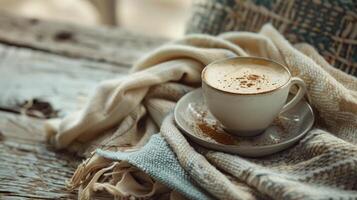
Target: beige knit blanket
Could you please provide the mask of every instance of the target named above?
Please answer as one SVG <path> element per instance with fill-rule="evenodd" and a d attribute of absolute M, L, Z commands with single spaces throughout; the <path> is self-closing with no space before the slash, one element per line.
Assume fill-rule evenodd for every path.
<path fill-rule="evenodd" d="M 221 199 L 258 199 L 262 198 L 283 199 L 314 199 L 331 197 L 345 199 L 357 197 L 357 79 L 333 68 L 310 46 L 306 44 L 292 45 L 270 25 L 265 25 L 259 33 L 241 32 L 226 33 L 216 37 L 204 35 L 189 35 L 180 40 L 169 43 L 154 51 L 144 58 L 133 67 L 129 75 L 101 83 L 83 109 L 68 116 L 61 120 L 49 121 L 46 126 L 50 142 L 59 149 L 69 149 L 89 158 L 80 165 L 69 183 L 70 189 L 79 188 L 79 197 L 86 200 L 96 191 L 103 190 L 116 196 L 129 196 L 147 198 L 152 197 L 164 187 L 154 180 L 142 187 L 151 187 L 150 192 L 143 194 L 136 190 L 141 183 L 132 179 L 122 179 L 121 173 L 138 173 L 145 177 L 144 173 L 126 163 L 115 162 L 90 153 L 97 148 L 115 151 L 130 151 L 143 147 L 152 135 L 159 132 L 165 139 L 175 153 L 180 164 L 188 173 L 194 182 L 214 197 Z M 294 76 L 298 76 L 305 81 L 317 119 L 315 126 L 297 145 L 282 152 L 267 157 L 252 159 L 230 154 L 193 147 L 175 126 L 171 112 L 177 100 L 190 90 L 200 86 L 200 72 L 206 65 L 216 60 L 231 57 L 247 55 L 265 57 L 279 62 L 287 66 Z M 170 198 L 175 199 L 184 197 L 171 193 Z"/>

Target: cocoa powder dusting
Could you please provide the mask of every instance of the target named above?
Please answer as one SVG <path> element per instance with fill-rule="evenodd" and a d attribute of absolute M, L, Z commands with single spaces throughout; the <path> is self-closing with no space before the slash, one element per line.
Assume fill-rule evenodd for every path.
<path fill-rule="evenodd" d="M 241 77 L 240 77 L 235 78 L 235 80 L 239 80 L 239 85 L 241 88 L 245 88 L 259 85 L 263 82 L 261 81 L 266 81 L 266 79 L 264 75 L 262 76 L 255 74 L 246 74 Z M 259 91 L 261 89 L 260 87 Z"/>
<path fill-rule="evenodd" d="M 200 130 L 203 134 L 205 134 L 216 141 L 216 142 L 227 145 L 234 145 L 234 143 L 235 139 L 233 137 L 226 133 L 218 131 L 217 128 L 213 127 L 210 126 L 204 123 L 199 123 L 197 124 Z"/>
<path fill-rule="evenodd" d="M 234 88 L 237 90 L 239 90 L 239 88 L 249 88 L 255 86 L 259 86 L 264 82 L 269 82 L 265 75 L 262 75 L 252 74 L 247 71 L 248 72 L 244 72 L 244 75 L 239 77 L 227 77 L 227 75 L 224 75 L 224 78 L 217 81 L 221 84 L 223 84 L 222 88 L 232 88 L 230 87 L 234 84 L 233 83 L 238 81 L 239 86 Z M 261 89 L 260 87 L 259 91 Z"/>
<path fill-rule="evenodd" d="M 262 78 L 258 75 L 254 74 L 250 74 L 247 79 L 250 80 L 256 80 L 260 78 Z"/>

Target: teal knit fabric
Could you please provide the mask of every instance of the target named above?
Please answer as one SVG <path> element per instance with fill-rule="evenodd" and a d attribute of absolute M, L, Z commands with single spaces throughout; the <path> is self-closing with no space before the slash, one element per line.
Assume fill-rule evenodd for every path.
<path fill-rule="evenodd" d="M 193 182 L 188 175 L 180 165 L 173 152 L 163 138 L 158 134 L 152 136 L 150 140 L 144 147 L 137 151 L 133 152 L 117 152 L 105 151 L 98 149 L 97 154 L 106 158 L 116 160 L 124 160 L 144 171 L 156 180 L 179 192 L 189 199 L 211 199 L 202 189 L 192 183 Z"/>

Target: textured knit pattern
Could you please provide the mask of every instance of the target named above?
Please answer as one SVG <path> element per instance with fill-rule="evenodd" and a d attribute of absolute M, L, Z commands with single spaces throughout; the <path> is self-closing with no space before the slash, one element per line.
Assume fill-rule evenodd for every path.
<path fill-rule="evenodd" d="M 171 149 L 161 136 L 157 135 L 152 136 L 148 143 L 142 148 L 136 151 L 132 152 L 115 152 L 98 150 L 97 153 L 99 155 L 109 159 L 123 161 L 127 161 L 131 164 L 142 170 L 149 175 L 153 177 L 158 181 L 172 188 L 181 193 L 190 199 L 210 199 L 210 197 L 206 194 L 199 188 L 192 183 L 190 177 L 183 169 L 180 165 Z"/>
<path fill-rule="evenodd" d="M 258 31 L 265 23 L 270 22 L 292 43 L 301 42 L 305 42 L 314 46 L 331 65 L 357 77 L 357 2 L 350 0 L 248 0 L 196 0 L 194 4 L 194 11 L 192 19 L 188 21 L 187 33 L 204 33 L 216 35 L 228 31 Z"/>
<path fill-rule="evenodd" d="M 196 152 L 179 132 L 173 122 L 173 117 L 169 116 L 164 122 L 162 126 L 161 132 L 176 153 L 182 165 L 201 186 L 214 194 L 219 199 L 261 199 L 265 196 L 258 197 L 256 193 L 252 188 L 251 192 L 244 187 L 235 186 L 231 181 L 226 182 L 224 175 L 220 173 L 217 169 L 210 167 L 213 165 L 223 172 L 230 174 L 250 187 L 259 191 L 260 193 L 274 199 L 357 199 L 357 147 L 326 132 L 319 129 L 315 129 L 309 132 L 305 138 L 299 142 L 299 144 L 285 151 L 264 158 L 250 159 L 215 151 L 201 150 L 200 154 Z"/>
<path fill-rule="evenodd" d="M 278 31 L 268 23 L 258 33 L 244 32 L 228 32 L 215 37 L 201 34 L 187 36 L 180 40 L 169 43 L 152 52 L 134 65 L 130 75 L 101 83 L 84 108 L 56 122 L 52 121 L 48 122 L 46 128 L 51 143 L 59 149 L 66 148 L 90 156 L 87 160 L 78 167 L 69 183 L 70 189 L 79 188 L 79 199 L 89 199 L 94 192 L 103 190 L 117 197 L 155 198 L 157 194 L 166 194 L 171 199 L 179 199 L 175 192 L 170 192 L 158 182 L 164 183 L 173 190 L 180 191 L 188 197 L 192 197 L 182 191 L 183 187 L 189 187 L 188 191 L 196 191 L 199 187 L 218 199 L 357 199 L 357 79 L 333 67 L 308 44 L 291 45 Z M 175 125 L 172 114 L 176 101 L 193 88 L 200 86 L 201 81 L 200 77 L 202 69 L 208 64 L 219 59 L 248 55 L 264 57 L 277 61 L 288 67 L 293 75 L 302 78 L 306 83 L 310 101 L 315 111 L 317 120 L 314 128 L 294 147 L 267 157 L 252 159 L 209 150 L 195 146 L 186 139 Z M 156 169 L 148 169 L 146 164 L 137 159 L 146 153 L 145 148 L 151 149 L 147 164 L 156 162 L 161 163 L 173 152 L 180 166 L 174 166 L 172 161 L 169 165 L 179 173 L 170 172 L 156 173 Z M 144 146 L 158 131 L 168 144 L 167 153 L 161 153 L 161 149 Z M 109 159 L 97 154 L 90 154 L 96 147 L 107 151 L 134 152 L 130 158 L 125 156 Z M 177 180 L 185 181 L 184 185 L 177 186 Z M 171 173 L 182 177 L 173 180 Z M 193 185 L 187 184 L 186 180 L 191 180 Z M 141 177 L 142 181 L 134 181 Z"/>

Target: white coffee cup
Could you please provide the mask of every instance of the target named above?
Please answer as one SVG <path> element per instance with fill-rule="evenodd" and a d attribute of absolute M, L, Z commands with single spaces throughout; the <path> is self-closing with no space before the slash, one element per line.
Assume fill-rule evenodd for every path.
<path fill-rule="evenodd" d="M 202 72 L 202 85 L 204 98 L 208 108 L 212 114 L 224 127 L 229 133 L 235 134 L 241 136 L 253 136 L 258 134 L 268 127 L 279 114 L 295 106 L 303 97 L 306 91 L 305 83 L 299 77 L 292 77 L 288 68 L 274 61 L 268 59 L 255 57 L 235 57 L 214 62 L 205 67 L 205 68 Z M 229 92 L 219 89 L 206 80 L 207 74 L 207 69 L 213 66 L 217 68 L 217 66 L 226 64 L 229 63 L 237 66 L 252 63 L 264 66 L 268 71 L 270 67 L 276 69 L 281 69 L 286 71 L 287 77 L 286 82 L 282 83 L 275 88 L 267 91 L 249 93 Z M 286 103 L 290 88 L 295 84 L 299 89 L 295 96 L 290 101 Z"/>

